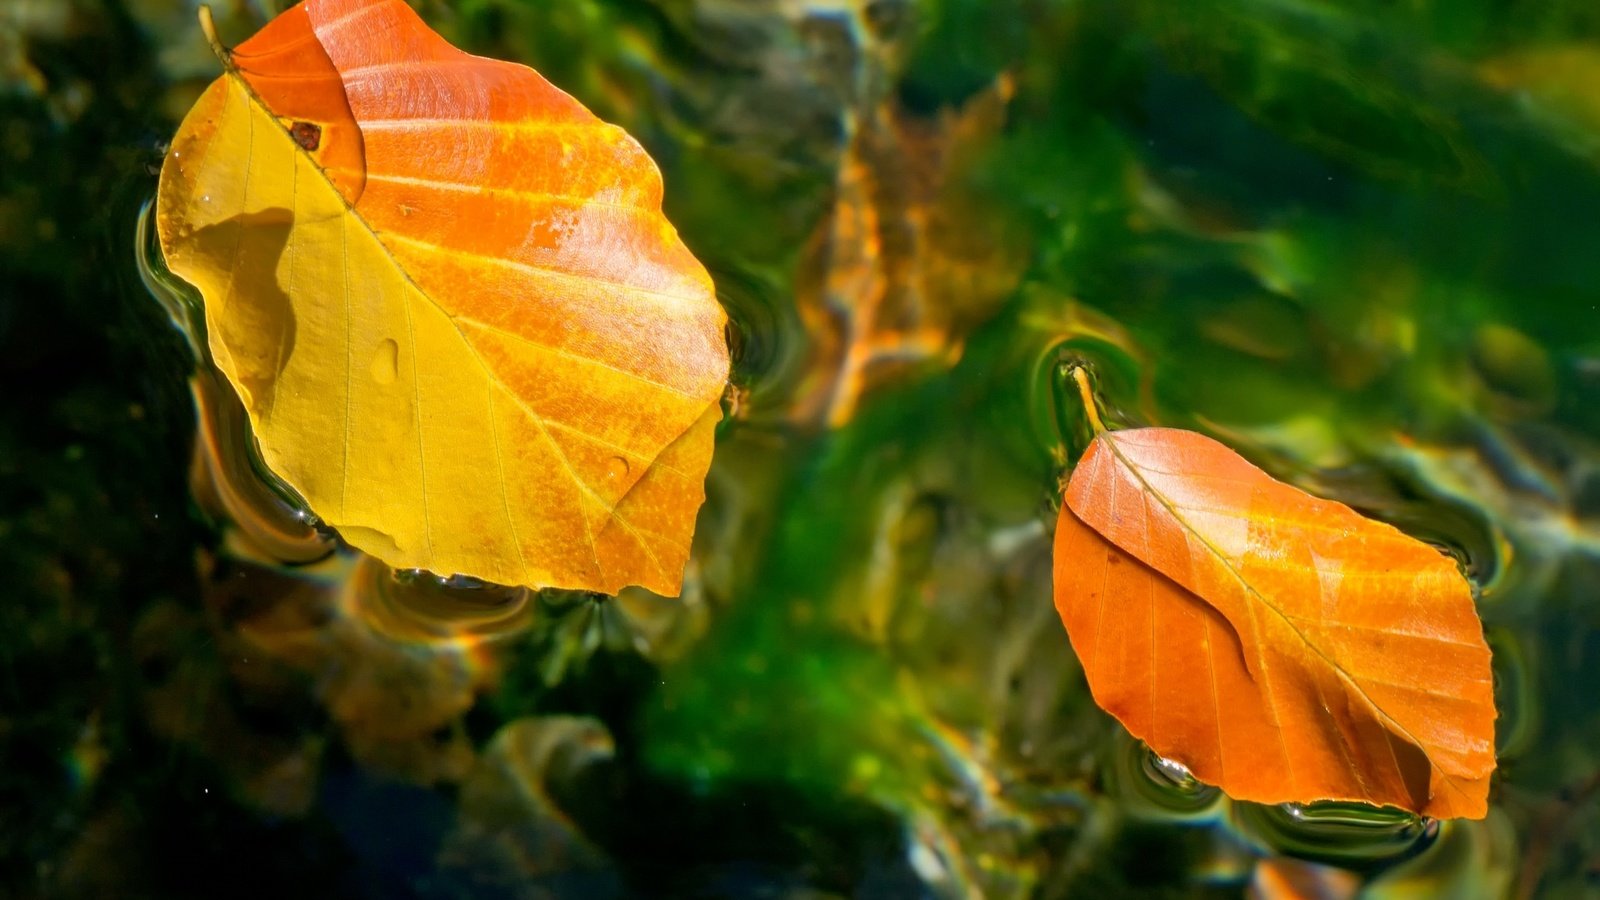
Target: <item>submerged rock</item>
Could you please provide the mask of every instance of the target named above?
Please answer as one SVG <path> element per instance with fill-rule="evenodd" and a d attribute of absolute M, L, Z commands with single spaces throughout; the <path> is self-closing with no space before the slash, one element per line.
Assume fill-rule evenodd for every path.
<path fill-rule="evenodd" d="M 616 751 L 610 734 L 602 722 L 588 717 L 550 716 L 519 719 L 504 726 L 492 739 L 461 786 L 457 824 L 440 849 L 439 863 L 445 877 L 478 895 L 502 898 L 610 897 L 622 895 L 622 883 L 609 858 L 589 840 L 567 810 L 583 792 L 602 788 Z"/>

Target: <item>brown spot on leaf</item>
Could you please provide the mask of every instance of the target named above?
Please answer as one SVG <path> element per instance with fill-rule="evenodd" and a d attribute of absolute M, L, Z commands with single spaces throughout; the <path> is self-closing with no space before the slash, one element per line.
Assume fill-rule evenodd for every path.
<path fill-rule="evenodd" d="M 301 148 L 307 151 L 314 151 L 319 148 L 322 130 L 320 126 L 309 122 L 297 121 L 289 129 L 290 135 Z"/>

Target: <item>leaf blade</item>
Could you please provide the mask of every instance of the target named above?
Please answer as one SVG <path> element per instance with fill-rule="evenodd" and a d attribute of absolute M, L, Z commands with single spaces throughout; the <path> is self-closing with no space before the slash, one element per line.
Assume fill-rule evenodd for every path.
<path fill-rule="evenodd" d="M 1067 629 L 1087 627 L 1073 610 L 1087 600 L 1072 564 L 1114 550 L 1147 580 L 1169 610 L 1198 601 L 1216 615 L 1203 621 L 1205 630 L 1225 629 L 1239 641 L 1238 670 L 1232 655 L 1209 652 L 1204 659 L 1236 689 L 1223 691 L 1228 700 L 1259 699 L 1260 708 L 1216 711 L 1217 738 L 1180 749 L 1141 733 L 1157 751 L 1176 758 L 1238 797 L 1274 802 L 1331 798 L 1395 804 L 1428 814 L 1482 816 L 1492 759 L 1493 705 L 1488 653 L 1466 584 L 1450 559 L 1388 526 L 1363 518 L 1344 505 L 1311 497 L 1266 475 L 1221 444 L 1191 432 L 1150 428 L 1103 434 L 1098 437 L 1069 481 L 1057 545 L 1057 600 Z M 1225 738 L 1238 728 L 1280 743 L 1277 765 L 1229 766 L 1229 782 L 1222 782 Z M 1085 664 L 1090 683 L 1113 695 L 1119 674 Z M 1443 693 L 1459 708 L 1440 716 L 1437 698 L 1415 699 Z M 1420 662 L 1431 683 L 1423 686 L 1404 666 Z M 1135 529 L 1132 503 L 1138 503 L 1143 524 Z"/>
<path fill-rule="evenodd" d="M 723 315 L 708 277 L 660 213 L 661 177 L 639 146 L 524 67 L 467 56 L 439 39 L 402 3 L 391 0 L 310 0 L 282 16 L 234 52 L 234 65 L 187 117 L 163 171 L 157 224 L 172 270 L 198 286 L 205 298 L 212 353 L 246 401 L 265 461 L 351 542 L 394 565 L 470 574 L 490 581 L 611 591 L 635 582 L 667 595 L 677 592 L 707 468 L 728 364 Z M 537 184 L 564 198 L 557 228 L 518 198 Z M 502 142 L 501 133 L 559 136 L 563 159 L 540 158 L 519 136 Z M 274 209 L 283 241 L 273 248 L 247 218 Z M 436 188 L 447 175 L 475 171 L 477 189 Z M 410 76 L 445 65 L 453 80 L 422 85 Z M 248 279 L 236 279 L 239 260 L 258 260 Z M 421 114 L 427 123 L 402 129 L 403 116 Z M 488 113 L 544 119 L 485 120 Z"/>

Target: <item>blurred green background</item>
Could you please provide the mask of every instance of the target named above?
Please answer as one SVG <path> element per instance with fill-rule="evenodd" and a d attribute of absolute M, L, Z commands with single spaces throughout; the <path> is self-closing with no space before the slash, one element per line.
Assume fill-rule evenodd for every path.
<path fill-rule="evenodd" d="M 646 144 L 666 176 L 668 214 L 714 276 L 732 320 L 737 367 L 683 599 L 518 592 L 381 569 L 314 530 L 254 467 L 235 404 L 185 342 L 183 297 L 140 227 L 167 137 L 218 67 L 200 37 L 193 0 L 0 0 L 0 566 L 13 584 L 0 608 L 0 897 L 606 897 L 1593 897 L 1600 887 L 1600 267 L 1600 7 L 1587 0 L 612 0 L 417 0 L 425 19 L 460 47 L 529 64 Z M 1087 438 L 1080 411 L 1059 377 L 1065 363 L 1089 364 L 1114 425 L 1178 425 L 1215 435 L 1280 477 L 1389 521 L 1458 555 L 1473 578 L 1496 665 L 1500 765 L 1486 821 L 1436 823 L 1359 807 L 1238 805 L 1154 758 L 1093 705 L 1051 603 L 1049 547 L 1060 478 Z M 241 41 L 280 7 L 274 0 L 216 0 L 223 40 Z"/>

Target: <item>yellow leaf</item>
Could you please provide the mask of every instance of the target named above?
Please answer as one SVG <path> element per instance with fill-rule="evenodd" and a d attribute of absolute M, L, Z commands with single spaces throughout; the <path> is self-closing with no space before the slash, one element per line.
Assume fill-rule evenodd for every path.
<path fill-rule="evenodd" d="M 231 54 L 229 70 L 210 87 L 185 119 L 163 168 L 157 206 L 160 240 L 170 268 L 201 291 L 213 359 L 242 396 L 267 464 L 350 543 L 394 566 L 464 574 L 499 583 L 614 591 L 633 583 L 670 595 L 679 590 L 729 366 L 722 313 L 707 275 L 660 213 L 661 178 L 638 144 L 524 67 L 468 56 L 445 43 L 398 0 L 311 0 L 288 11 Z"/>

